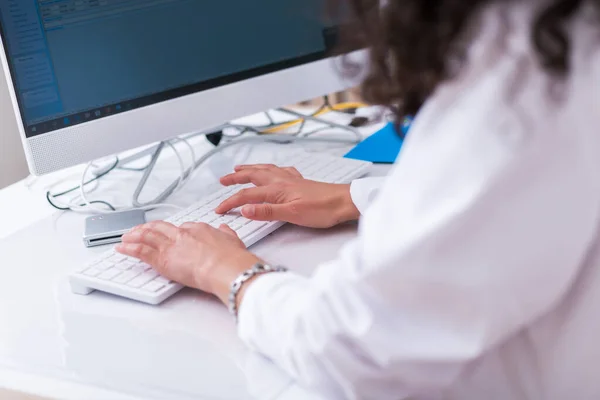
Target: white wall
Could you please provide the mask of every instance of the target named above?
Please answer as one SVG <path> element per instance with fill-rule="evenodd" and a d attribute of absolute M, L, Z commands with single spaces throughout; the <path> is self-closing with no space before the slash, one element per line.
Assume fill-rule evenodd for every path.
<path fill-rule="evenodd" d="M 24 178 L 28 175 L 28 171 L 22 146 L 17 127 L 16 120 L 10 100 L 2 66 L 0 64 L 0 189 L 6 186 Z"/>

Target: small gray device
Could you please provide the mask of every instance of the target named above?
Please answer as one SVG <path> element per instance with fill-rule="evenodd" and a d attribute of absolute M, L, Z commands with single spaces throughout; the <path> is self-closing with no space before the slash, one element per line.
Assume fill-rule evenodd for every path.
<path fill-rule="evenodd" d="M 133 228 L 146 222 L 145 213 L 143 210 L 133 210 L 101 215 L 97 215 L 89 217 L 85 220 L 84 243 L 86 247 L 92 247 L 115 243 L 119 243 L 123 235 Z"/>

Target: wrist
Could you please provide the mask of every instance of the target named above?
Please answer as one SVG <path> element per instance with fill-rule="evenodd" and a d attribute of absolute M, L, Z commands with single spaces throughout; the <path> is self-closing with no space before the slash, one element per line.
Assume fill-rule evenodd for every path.
<path fill-rule="evenodd" d="M 222 264 L 217 266 L 209 273 L 202 276 L 198 276 L 198 280 L 203 283 L 202 287 L 206 288 L 205 290 L 219 298 L 223 303 L 227 305 L 231 284 L 235 279 L 254 265 L 262 261 L 259 257 L 246 250 L 242 250 L 231 255 L 228 260 Z"/>
<path fill-rule="evenodd" d="M 282 267 L 274 267 L 261 263 L 257 263 L 250 269 L 241 274 L 230 286 L 230 292 L 228 300 L 228 308 L 230 313 L 237 322 L 239 318 L 239 309 L 247 289 L 258 277 L 266 274 L 275 273 L 287 272 L 287 269 Z"/>
<path fill-rule="evenodd" d="M 336 220 L 338 224 L 341 223 L 358 220 L 360 217 L 360 212 L 354 203 L 352 199 L 351 192 L 351 184 L 344 184 L 342 185 L 336 185 L 336 201 L 337 205 L 336 210 Z"/>

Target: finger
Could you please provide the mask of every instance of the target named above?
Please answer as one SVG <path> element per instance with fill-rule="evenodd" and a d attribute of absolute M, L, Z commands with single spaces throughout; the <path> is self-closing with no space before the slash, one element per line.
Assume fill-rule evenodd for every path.
<path fill-rule="evenodd" d="M 294 217 L 296 214 L 293 209 L 289 204 L 258 204 L 254 205 L 247 205 L 242 208 L 241 213 L 246 218 L 258 221 L 278 221 L 293 222 Z"/>
<path fill-rule="evenodd" d="M 190 230 L 195 228 L 198 224 L 199 223 L 187 222 L 180 226 L 180 229 L 186 230 Z"/>
<path fill-rule="evenodd" d="M 132 257 L 140 260 L 150 265 L 155 265 L 159 254 L 159 251 L 147 245 L 139 243 L 122 243 L 116 246 L 116 251 L 124 255 Z"/>
<path fill-rule="evenodd" d="M 272 164 L 253 164 L 251 165 L 241 165 L 235 166 L 234 170 L 237 172 L 244 170 L 253 169 L 273 169 L 278 168 L 276 165 Z"/>
<path fill-rule="evenodd" d="M 303 177 L 301 173 L 294 167 L 286 167 L 282 169 L 286 170 L 285 171 L 296 177 L 300 177 L 301 178 Z"/>
<path fill-rule="evenodd" d="M 220 179 L 221 184 L 225 186 L 229 186 L 237 184 L 246 184 L 251 183 L 257 186 L 263 186 L 267 184 L 272 181 L 275 177 L 273 173 L 266 169 L 258 169 L 252 168 L 233 173 L 225 176 Z"/>
<path fill-rule="evenodd" d="M 161 248 L 170 242 L 169 238 L 158 231 L 152 229 L 146 228 L 140 228 L 123 235 L 122 240 L 123 243 L 133 244 L 138 243 L 147 245 L 155 249 L 159 249 Z"/>
<path fill-rule="evenodd" d="M 138 225 L 129 230 L 130 231 L 126 233 L 132 233 L 140 230 L 145 228 L 148 225 L 146 224 L 140 224 L 142 225 Z"/>
<path fill-rule="evenodd" d="M 254 188 L 244 189 L 233 195 L 224 201 L 215 209 L 215 213 L 222 214 L 229 212 L 231 210 L 244 205 L 251 204 L 257 204 L 265 202 L 269 202 L 272 196 L 271 195 L 272 189 L 268 187 L 258 187 Z"/>
<path fill-rule="evenodd" d="M 236 238 L 239 238 L 236 232 L 227 225 L 226 224 L 222 224 L 221 226 L 220 224 L 219 230 L 223 232 Z"/>
<path fill-rule="evenodd" d="M 211 227 L 210 225 L 203 223 L 196 223 L 188 222 L 181 225 L 180 229 L 187 231 L 195 232 L 203 230 Z"/>
<path fill-rule="evenodd" d="M 157 232 L 165 236 L 171 240 L 176 240 L 178 232 L 178 228 L 174 225 L 170 223 L 163 221 L 155 221 L 142 225 L 141 229 L 149 229 Z"/>

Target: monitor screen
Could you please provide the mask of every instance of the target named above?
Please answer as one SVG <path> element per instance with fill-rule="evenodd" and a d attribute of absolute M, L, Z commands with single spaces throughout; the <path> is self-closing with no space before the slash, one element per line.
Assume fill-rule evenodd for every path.
<path fill-rule="evenodd" d="M 30 137 L 204 90 L 324 58 L 335 39 L 336 29 L 326 21 L 323 0 L 33 0 L 0 0 L 0 31 L 8 58 L 26 133 Z"/>

